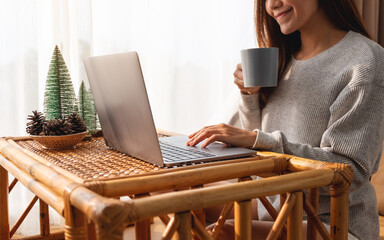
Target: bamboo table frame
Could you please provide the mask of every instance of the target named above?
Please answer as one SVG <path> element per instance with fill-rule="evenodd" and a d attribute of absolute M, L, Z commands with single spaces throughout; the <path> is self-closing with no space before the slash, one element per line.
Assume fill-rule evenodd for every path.
<path fill-rule="evenodd" d="M 348 239 L 348 205 L 349 187 L 353 177 L 352 168 L 348 165 L 322 162 L 286 155 L 260 151 L 256 157 L 224 161 L 173 169 L 127 178 L 119 178 L 106 181 L 88 181 L 66 176 L 60 168 L 46 162 L 19 146 L 16 142 L 25 140 L 29 138 L 0 138 L 0 239 L 10 239 L 8 212 L 8 194 L 14 183 L 8 186 L 8 172 L 40 198 L 41 213 L 46 214 L 48 204 L 65 218 L 65 239 L 121 239 L 124 225 L 136 223 L 136 239 L 150 239 L 149 225 L 151 217 L 158 216 L 167 225 L 162 239 L 193 239 L 215 239 L 233 205 L 235 209 L 235 225 L 236 239 L 250 239 L 251 229 L 250 200 L 258 197 L 276 221 L 267 239 L 277 239 L 280 235 L 292 239 L 301 239 L 303 209 L 308 215 L 308 239 L 315 239 L 317 230 L 324 239 Z M 331 200 L 331 230 L 329 234 L 317 216 L 318 187 L 330 186 Z M 210 233 L 205 230 L 203 209 L 219 204 L 226 204 L 215 228 Z M 49 233 L 49 220 L 41 219 L 41 236 L 32 239 L 56 239 L 60 237 Z M 282 205 L 279 213 L 272 207 L 264 196 L 281 194 Z M 240 182 L 218 187 L 200 187 L 204 184 L 238 177 Z M 189 189 L 146 197 L 150 192 L 191 188 Z M 138 197 L 128 201 L 121 201 L 115 198 L 127 195 Z M 263 175 L 267 178 L 253 180 L 247 176 Z M 307 197 L 303 197 L 302 191 L 308 189 Z M 167 214 L 175 214 L 172 218 Z M 91 220 L 91 225 L 86 221 Z"/>

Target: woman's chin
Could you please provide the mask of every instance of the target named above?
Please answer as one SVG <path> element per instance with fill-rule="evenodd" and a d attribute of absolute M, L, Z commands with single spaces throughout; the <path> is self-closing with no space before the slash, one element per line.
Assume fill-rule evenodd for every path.
<path fill-rule="evenodd" d="M 284 35 L 288 35 L 298 30 L 293 28 L 282 26 L 280 26 L 280 30 Z"/>

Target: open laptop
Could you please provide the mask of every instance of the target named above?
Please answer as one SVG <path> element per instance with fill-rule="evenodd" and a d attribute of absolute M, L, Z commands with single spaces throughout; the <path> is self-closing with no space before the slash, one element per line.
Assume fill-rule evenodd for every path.
<path fill-rule="evenodd" d="M 205 148 L 201 148 L 200 145 L 194 147 L 186 146 L 187 136 L 178 136 L 158 138 L 152 115 L 141 68 L 138 56 L 136 52 L 129 52 L 127 53 L 115 54 L 102 56 L 90 57 L 84 60 L 86 71 L 91 87 L 95 103 L 106 144 L 111 148 L 118 151 L 151 163 L 162 167 L 167 165 L 167 167 L 199 162 L 206 162 L 214 160 L 235 158 L 254 155 L 256 151 L 244 148 L 228 147 L 220 143 L 213 143 Z"/>

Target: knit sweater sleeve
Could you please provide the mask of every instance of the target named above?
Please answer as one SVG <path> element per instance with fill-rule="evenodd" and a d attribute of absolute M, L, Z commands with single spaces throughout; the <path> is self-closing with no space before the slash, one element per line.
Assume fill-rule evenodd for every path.
<path fill-rule="evenodd" d="M 247 95 L 241 94 L 241 99 L 239 109 L 239 117 L 241 125 L 242 128 L 248 130 L 260 129 L 261 127 L 261 110 L 259 104 L 259 94 Z"/>
<path fill-rule="evenodd" d="M 254 148 L 268 150 L 328 162 L 348 163 L 353 169 L 354 173 L 354 180 L 351 186 L 351 190 L 356 189 L 364 183 L 376 170 L 378 160 L 380 157 L 384 132 L 384 95 L 383 76 L 374 73 L 376 71 L 366 71 L 365 67 L 362 71 L 356 70 L 347 75 L 353 79 L 349 83 L 340 93 L 330 108 L 330 117 L 328 127 L 322 137 L 320 147 L 312 147 L 311 145 L 289 142 L 283 132 L 279 131 L 268 133 L 258 130 L 258 136 L 255 143 Z"/>

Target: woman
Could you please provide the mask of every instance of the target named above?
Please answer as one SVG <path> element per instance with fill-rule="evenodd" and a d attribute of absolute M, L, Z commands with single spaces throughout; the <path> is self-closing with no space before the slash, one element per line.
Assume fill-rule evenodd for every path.
<path fill-rule="evenodd" d="M 371 175 L 376 171 L 380 157 L 384 132 L 384 49 L 370 40 L 353 0 L 256 0 L 256 28 L 259 47 L 280 47 L 279 72 L 279 82 L 277 88 L 245 88 L 243 84 L 242 69 L 239 64 L 234 74 L 235 82 L 241 92 L 242 99 L 239 109 L 239 113 L 242 129 L 223 124 L 206 127 L 190 135 L 190 139 L 186 144 L 193 146 L 205 140 L 203 148 L 216 140 L 232 145 L 278 152 L 328 162 L 348 163 L 353 167 L 354 179 L 351 186 L 349 216 L 350 239 L 353 235 L 360 239 L 378 239 L 379 230 L 375 192 L 369 180 Z M 329 215 L 330 207 L 328 195 L 319 195 L 319 213 L 322 221 L 329 224 Z"/>

